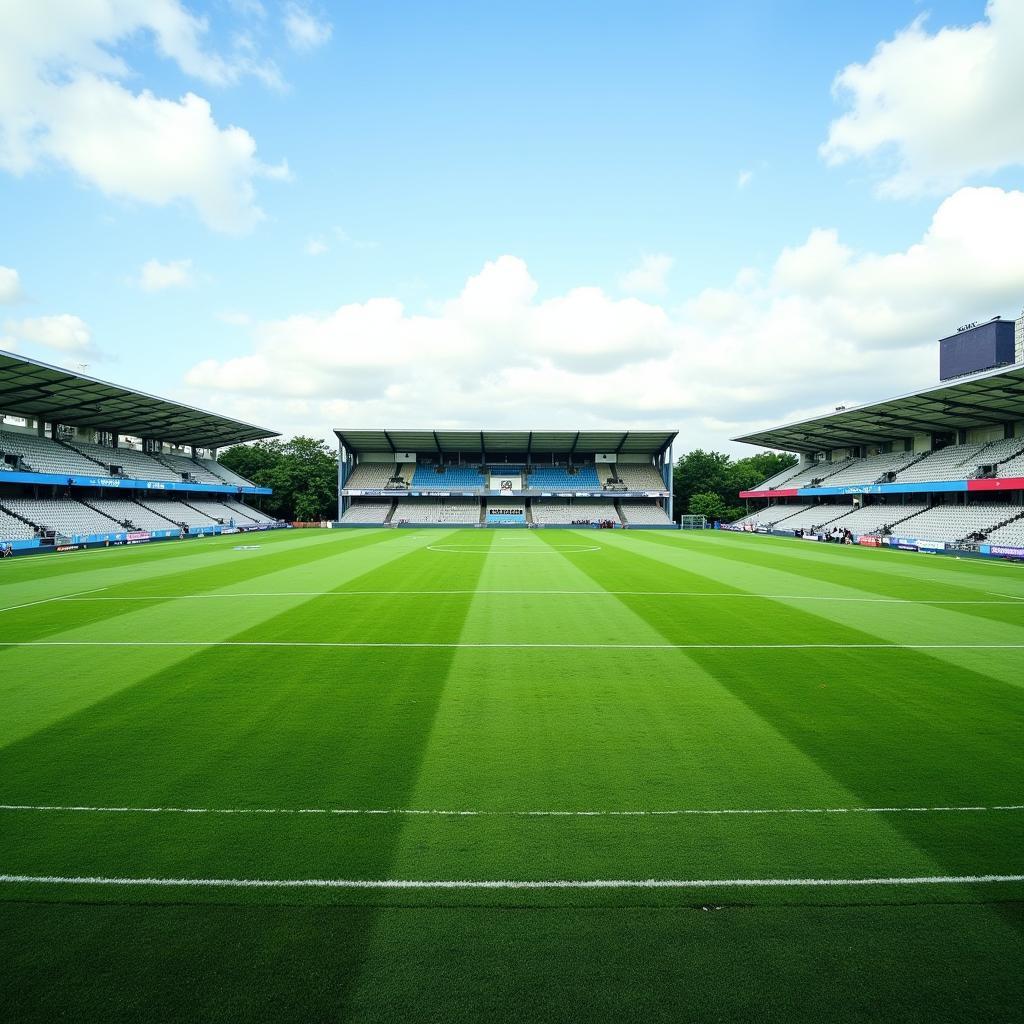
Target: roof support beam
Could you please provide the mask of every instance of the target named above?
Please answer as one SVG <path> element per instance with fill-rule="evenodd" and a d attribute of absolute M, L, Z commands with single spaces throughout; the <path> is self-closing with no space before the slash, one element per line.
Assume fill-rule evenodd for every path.
<path fill-rule="evenodd" d="M 397 450 L 387 430 L 383 430 L 383 434 L 392 452 L 394 454 Z"/>

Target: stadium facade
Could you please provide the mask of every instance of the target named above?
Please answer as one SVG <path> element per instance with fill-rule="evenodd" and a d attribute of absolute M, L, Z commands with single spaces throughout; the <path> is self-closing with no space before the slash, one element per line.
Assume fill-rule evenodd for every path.
<path fill-rule="evenodd" d="M 276 432 L 10 353 L 0 351 L 0 546 L 20 554 L 65 551 L 83 547 L 142 543 L 154 540 L 271 528 L 279 524 L 251 504 L 271 492 L 235 474 L 217 461 L 218 449 L 231 444 L 276 436 Z"/>
<path fill-rule="evenodd" d="M 1024 314 L 1015 324 L 998 318 L 983 325 L 970 324 L 940 343 L 941 383 L 916 392 L 754 432 L 734 440 L 797 453 L 800 464 L 739 495 L 755 508 L 731 527 L 819 539 L 843 530 L 859 544 L 931 551 L 967 552 L 1007 558 L 1024 558 Z"/>
<path fill-rule="evenodd" d="M 672 445 L 677 432 L 665 430 L 557 431 L 544 430 L 336 429 L 339 447 L 339 526 L 431 526 L 536 527 L 592 526 L 672 529 Z"/>

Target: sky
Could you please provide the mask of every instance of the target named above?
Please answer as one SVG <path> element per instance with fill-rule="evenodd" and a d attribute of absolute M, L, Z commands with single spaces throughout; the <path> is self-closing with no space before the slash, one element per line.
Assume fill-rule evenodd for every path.
<path fill-rule="evenodd" d="M 909 391 L 937 381 L 938 339 L 966 322 L 1020 314 L 1024 290 L 1024 0 L 869 0 L 849 5 L 806 0 L 674 2 L 357 3 L 289 0 L 0 0 L 0 347 L 280 430 L 327 438 L 335 427 L 664 427 L 681 431 L 679 445 L 743 453 L 731 436 L 833 408 Z"/>

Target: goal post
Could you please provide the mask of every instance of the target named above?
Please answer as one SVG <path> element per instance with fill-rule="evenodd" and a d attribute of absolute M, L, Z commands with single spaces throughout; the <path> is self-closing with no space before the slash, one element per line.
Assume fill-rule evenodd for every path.
<path fill-rule="evenodd" d="M 682 515 L 680 521 L 681 529 L 703 529 L 707 528 L 707 518 L 703 515 Z"/>

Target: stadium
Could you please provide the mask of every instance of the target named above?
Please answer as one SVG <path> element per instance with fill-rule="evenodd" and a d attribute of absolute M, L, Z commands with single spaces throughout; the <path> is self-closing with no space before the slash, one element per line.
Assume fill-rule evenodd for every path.
<path fill-rule="evenodd" d="M 124 994 L 151 1019 L 432 1019 L 513 1015 L 517 1020 L 594 1019 L 748 1019 L 769 995 L 782 1020 L 849 1019 L 970 1013 L 1010 1020 L 1020 1003 L 1018 909 L 1024 896 L 1020 678 L 1024 603 L 1024 373 L 1018 349 L 988 345 L 988 325 L 956 340 L 967 370 L 919 392 L 749 434 L 738 440 L 798 454 L 800 463 L 742 495 L 752 511 L 724 529 L 675 530 L 672 430 L 338 429 L 338 515 L 322 529 L 294 529 L 259 510 L 271 490 L 233 473 L 217 457 L 226 448 L 276 433 L 8 353 L 2 356 L 0 538 L 14 555 L 0 562 L 0 864 L 11 1019 L 102 1018 Z M 811 546 L 838 528 L 855 544 Z M 911 957 L 918 981 L 908 989 L 902 966 Z"/>
<path fill-rule="evenodd" d="M 628 431 L 404 431 L 339 429 L 339 521 L 342 526 L 368 525 L 561 527 L 585 525 L 652 529 L 672 527 L 671 449 L 676 432 Z"/>
<path fill-rule="evenodd" d="M 985 324 L 971 325 L 939 342 L 940 384 L 915 393 L 753 433 L 735 440 L 796 453 L 800 464 L 739 495 L 758 506 L 730 528 L 822 539 L 837 530 L 847 532 L 853 541 L 864 545 L 1024 559 L 1024 314 L 1015 323 L 997 317 Z"/>

